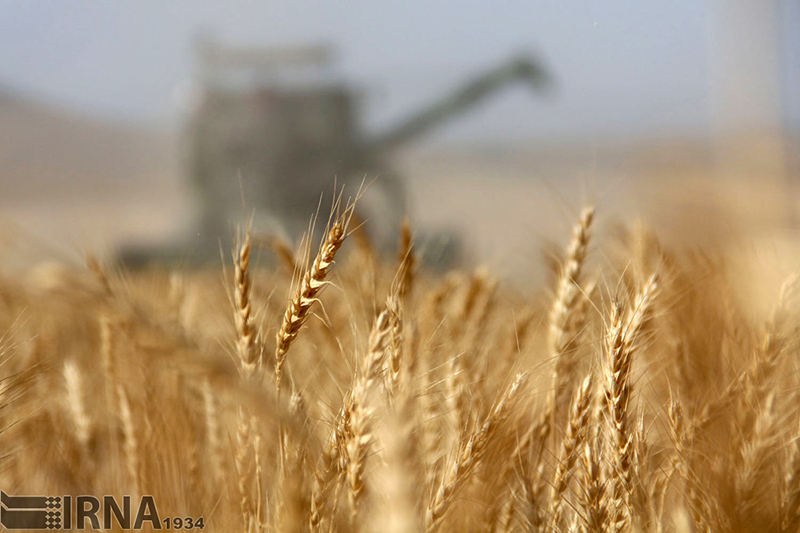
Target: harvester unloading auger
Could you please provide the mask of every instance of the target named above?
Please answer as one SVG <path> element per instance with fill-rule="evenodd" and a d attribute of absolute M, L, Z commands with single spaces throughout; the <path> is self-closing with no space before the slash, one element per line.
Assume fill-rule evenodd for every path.
<path fill-rule="evenodd" d="M 255 212 L 254 231 L 269 233 L 282 230 L 294 239 L 308 227 L 309 216 L 317 210 L 322 192 L 330 199 L 335 183 L 346 186 L 346 192 L 353 195 L 364 180 L 371 183 L 360 217 L 385 226 L 398 226 L 406 208 L 406 190 L 402 179 L 387 166 L 387 153 L 475 105 L 495 91 L 512 82 L 525 81 L 534 89 L 542 89 L 549 80 L 541 65 L 525 56 L 516 57 L 475 77 L 444 98 L 429 105 L 395 127 L 370 139 L 361 129 L 355 113 L 355 96 L 349 84 L 326 81 L 319 71 L 331 60 L 328 47 L 313 46 L 278 50 L 225 48 L 207 41 L 199 47 L 201 62 L 201 94 L 188 128 L 188 174 L 200 193 L 201 236 L 216 252 L 219 242 L 230 241 L 233 223 L 239 223 L 251 212 Z M 318 71 L 309 76 L 309 66 Z"/>

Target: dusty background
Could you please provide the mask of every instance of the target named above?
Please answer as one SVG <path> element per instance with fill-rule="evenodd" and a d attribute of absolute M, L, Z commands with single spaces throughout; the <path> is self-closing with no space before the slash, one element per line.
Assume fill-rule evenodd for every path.
<path fill-rule="evenodd" d="M 640 218 L 666 240 L 702 248 L 712 242 L 763 248 L 767 262 L 797 241 L 796 165 L 792 164 L 793 144 L 781 146 L 758 139 L 742 139 L 725 147 L 739 159 L 722 158 L 720 147 L 687 140 L 665 140 L 654 142 L 518 144 L 509 147 L 427 146 L 422 143 L 394 155 L 394 166 L 408 181 L 410 220 L 421 235 L 449 235 L 459 241 L 466 263 L 486 266 L 499 274 L 523 282 L 539 282 L 544 270 L 530 265 L 544 265 L 543 244 L 564 241 L 579 208 L 588 201 L 598 207 L 600 233 L 612 234 L 617 219 Z M 153 131 L 104 123 L 20 99 L 7 97 L 0 99 L 0 212 L 2 245 L 74 261 L 87 251 L 109 255 L 118 247 L 130 244 L 170 244 L 193 232 L 195 197 L 182 172 L 179 132 Z"/>

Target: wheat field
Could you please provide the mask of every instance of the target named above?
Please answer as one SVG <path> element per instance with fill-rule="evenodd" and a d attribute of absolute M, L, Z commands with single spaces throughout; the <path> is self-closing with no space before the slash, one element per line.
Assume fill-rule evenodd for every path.
<path fill-rule="evenodd" d="M 353 204 L 342 200 L 334 205 L 321 242 L 296 246 L 242 229 L 222 269 L 154 268 L 132 272 L 88 258 L 85 268 L 32 264 L 26 274 L 0 276 L 0 420 L 3 442 L 0 485 L 7 494 L 154 496 L 161 517 L 202 517 L 205 530 L 226 532 L 287 531 L 441 532 L 450 531 L 677 532 L 800 531 L 800 465 L 797 352 L 797 278 L 764 271 L 760 280 L 744 276 L 725 252 L 667 249 L 654 233 L 635 225 L 597 241 L 594 209 L 583 208 L 551 263 L 552 283 L 534 292 L 524 291 L 482 269 L 437 273 L 421 265 L 412 227 L 406 224 L 399 230 L 397 258 L 380 257 L 353 215 Z M 754 303 L 753 292 L 770 304 Z"/>

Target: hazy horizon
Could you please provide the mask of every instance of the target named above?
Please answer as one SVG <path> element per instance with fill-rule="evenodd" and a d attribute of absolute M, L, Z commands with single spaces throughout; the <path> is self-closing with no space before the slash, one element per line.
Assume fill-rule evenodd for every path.
<path fill-rule="evenodd" d="M 193 41 L 201 30 L 226 43 L 271 44 L 323 42 L 336 46 L 338 60 L 333 72 L 362 96 L 364 126 L 372 131 L 386 127 L 458 85 L 462 81 L 520 51 L 531 51 L 549 67 L 557 88 L 547 99 L 532 94 L 524 87 L 511 87 L 435 134 L 433 139 L 493 139 L 623 135 L 666 132 L 705 132 L 710 126 L 707 66 L 708 7 L 704 4 L 683 0 L 659 7 L 626 0 L 609 4 L 582 0 L 571 4 L 510 2 L 492 6 L 476 1 L 460 3 L 456 11 L 445 1 L 367 4 L 352 1 L 335 3 L 302 2 L 154 2 L 50 2 L 42 0 L 23 3 L 0 2 L 0 85 L 99 118 L 146 125 L 170 125 L 181 119 L 172 99 L 176 89 L 194 73 Z"/>

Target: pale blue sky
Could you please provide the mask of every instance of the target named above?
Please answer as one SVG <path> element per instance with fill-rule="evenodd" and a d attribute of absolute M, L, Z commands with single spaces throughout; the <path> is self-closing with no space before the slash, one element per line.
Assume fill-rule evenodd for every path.
<path fill-rule="evenodd" d="M 480 69 L 489 66 L 518 50 L 531 50 L 549 65 L 557 82 L 557 91 L 545 100 L 530 96 L 523 88 L 511 89 L 438 133 L 434 139 L 495 139 L 614 135 L 633 136 L 654 133 L 706 132 L 710 126 L 708 69 L 710 9 L 705 1 L 683 0 L 656 3 L 637 0 L 607 0 L 537 1 L 419 0 L 362 2 L 354 0 L 194 1 L 133 0 L 112 2 L 61 0 L 0 1 L 0 84 L 100 116 L 147 124 L 168 124 L 176 119 L 172 98 L 174 87 L 193 74 L 192 39 L 203 28 L 227 42 L 270 43 L 321 41 L 333 43 L 339 49 L 338 73 L 362 92 L 365 122 L 374 129 L 383 127 Z"/>

